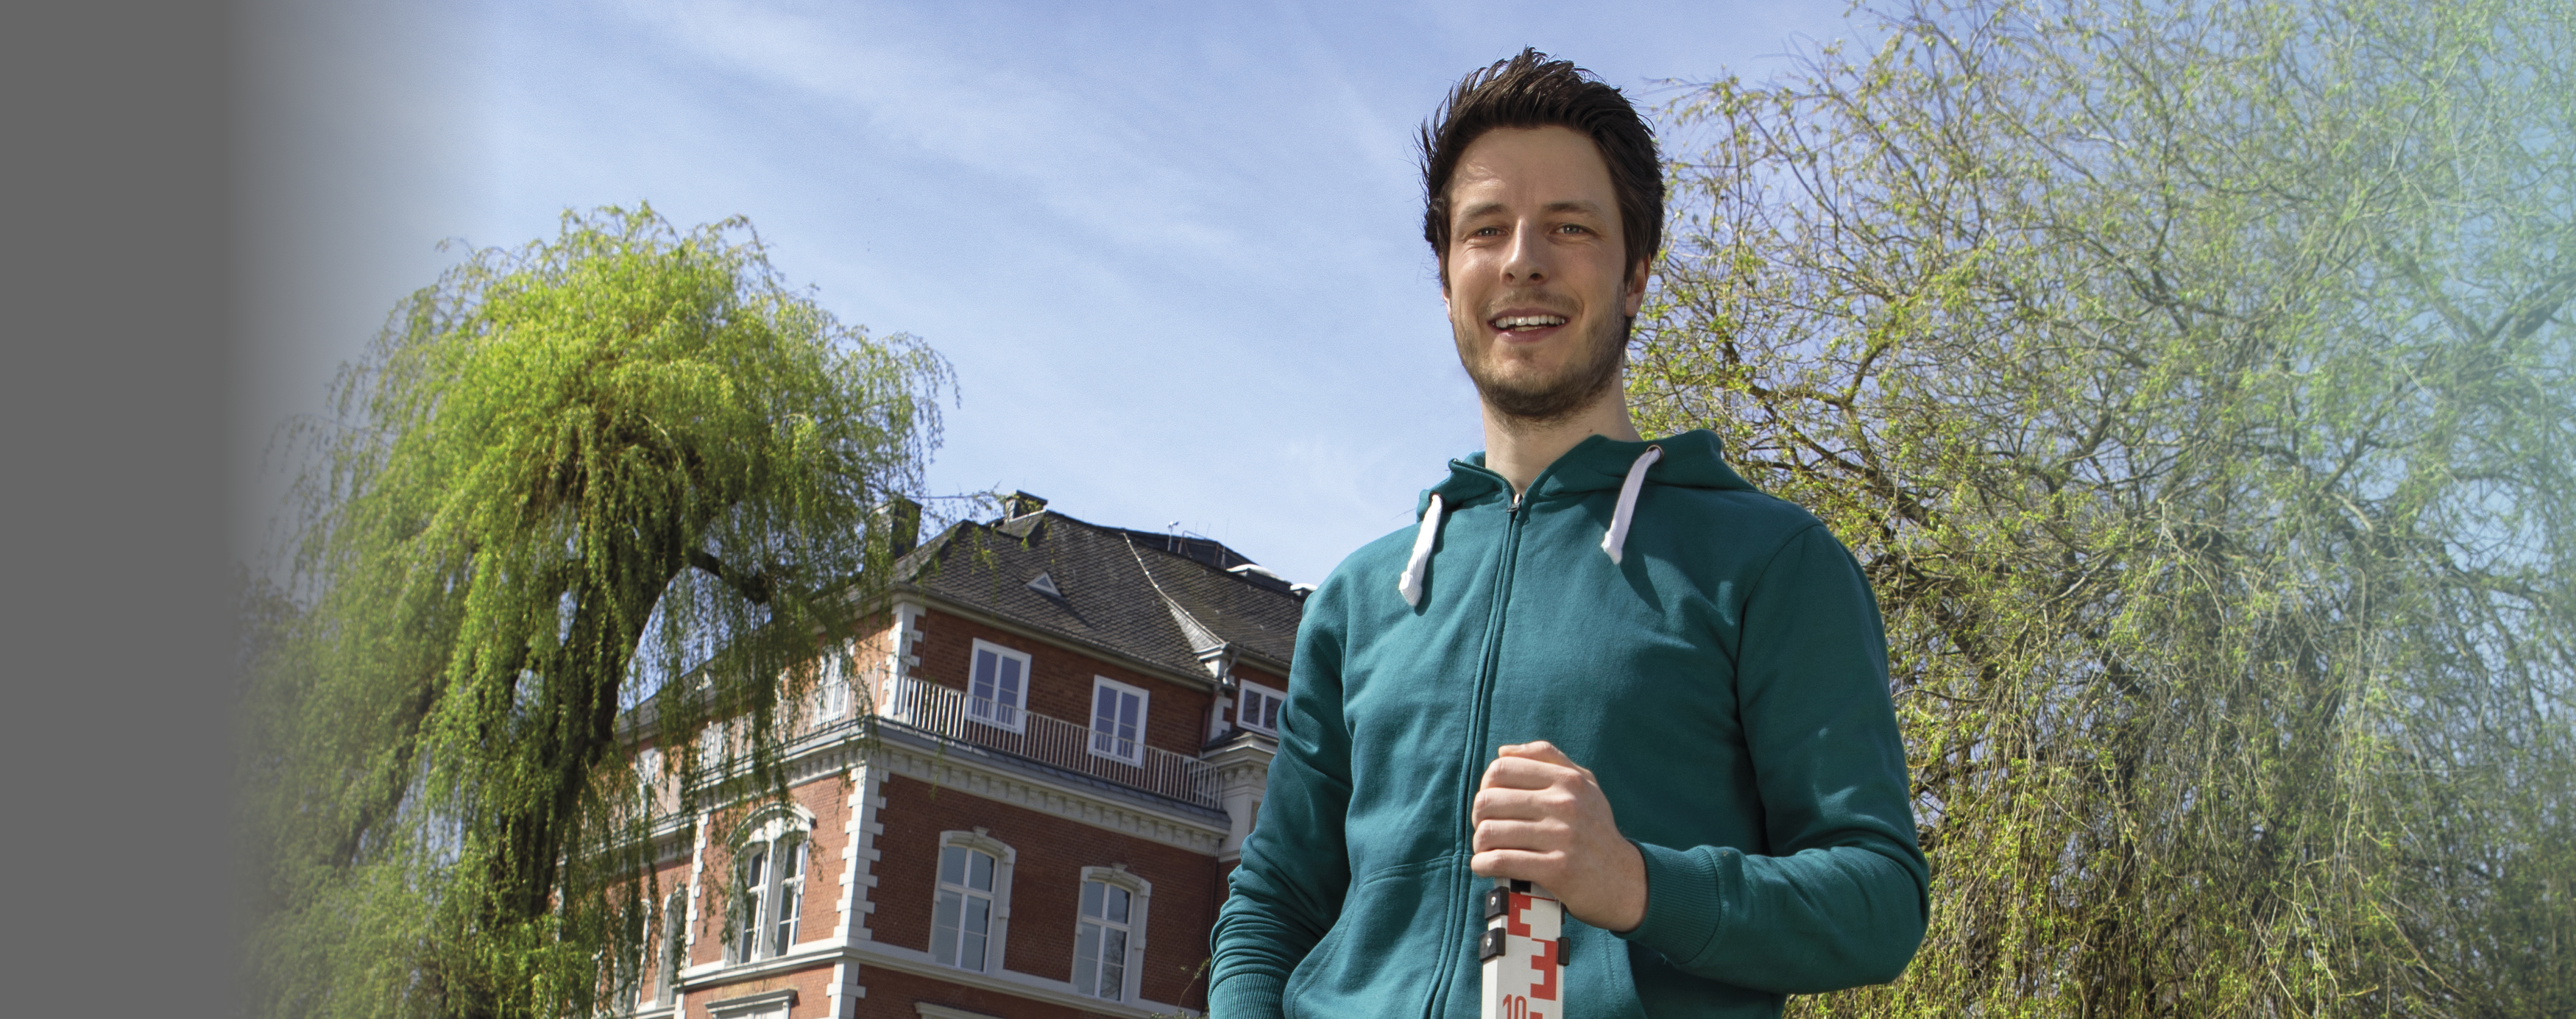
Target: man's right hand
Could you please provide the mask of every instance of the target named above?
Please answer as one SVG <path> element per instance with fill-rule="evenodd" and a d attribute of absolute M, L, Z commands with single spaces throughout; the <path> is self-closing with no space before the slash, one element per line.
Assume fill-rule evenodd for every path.
<path fill-rule="evenodd" d="M 1610 805 L 1591 773 L 1546 741 L 1502 746 L 1484 774 L 1470 814 L 1474 827 L 1471 868 L 1477 875 L 1532 881 L 1556 896 L 1567 912 L 1590 925 L 1619 933 L 1634 929 L 1643 919 L 1648 894 L 1642 854 L 1618 830 Z"/>

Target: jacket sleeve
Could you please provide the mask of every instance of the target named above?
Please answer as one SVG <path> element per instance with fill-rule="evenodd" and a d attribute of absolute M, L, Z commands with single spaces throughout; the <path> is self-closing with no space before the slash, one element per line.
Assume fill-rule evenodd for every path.
<path fill-rule="evenodd" d="M 1285 704 L 1281 712 L 1279 750 L 1271 764 L 1257 823 L 1242 847 L 1239 866 L 1230 874 L 1231 894 L 1221 908 L 1211 938 L 1209 1002 L 1211 1019 L 1268 1019 L 1282 1015 L 1286 979 L 1337 920 L 1350 879 L 1344 827 L 1351 794 L 1349 733 L 1342 711 L 1341 667 L 1344 630 L 1343 576 L 1335 576 L 1310 595 L 1300 627 Z"/>
<path fill-rule="evenodd" d="M 1646 918 L 1623 937 L 1656 949 L 1683 972 L 1774 993 L 1814 993 L 1894 980 L 1919 947 L 1928 921 L 1928 869 L 1916 840 L 1905 754 L 1887 686 L 1885 635 L 1874 598 L 1851 555 L 1819 524 L 1793 535 L 1772 558 L 1744 601 L 1736 670 L 1737 705 L 1770 842 L 1762 855 L 1716 846 L 1676 848 L 1639 843 L 1648 878 Z"/>

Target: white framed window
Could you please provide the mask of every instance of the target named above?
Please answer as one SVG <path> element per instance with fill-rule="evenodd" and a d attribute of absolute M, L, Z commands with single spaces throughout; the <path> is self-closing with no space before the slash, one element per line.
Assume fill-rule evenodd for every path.
<path fill-rule="evenodd" d="M 677 987 L 682 955 L 686 909 L 685 892 L 674 891 L 663 902 L 658 922 L 659 934 L 652 956 L 648 960 L 652 975 L 639 990 L 639 1007 L 647 1007 L 671 1001 Z"/>
<path fill-rule="evenodd" d="M 1091 730 L 1090 754 L 1141 765 L 1144 754 L 1144 729 L 1148 694 L 1145 690 L 1104 677 L 1095 676 Z"/>
<path fill-rule="evenodd" d="M 638 752 L 634 764 L 638 787 L 638 801 L 645 816 L 650 817 L 658 808 L 658 789 L 663 765 L 661 752 L 658 748 L 648 747 Z"/>
<path fill-rule="evenodd" d="M 778 844 L 773 854 L 773 868 L 777 871 L 768 911 L 770 940 L 764 945 L 766 955 L 784 955 L 795 942 L 796 927 L 801 915 L 807 857 L 807 841 L 801 837 Z"/>
<path fill-rule="evenodd" d="M 700 738 L 700 768 L 705 769 L 714 769 L 723 765 L 726 746 L 726 734 L 722 723 L 710 723 L 702 731 Z"/>
<path fill-rule="evenodd" d="M 784 955 L 793 945 L 804 892 L 808 844 L 806 826 L 783 816 L 760 826 L 736 848 L 736 900 L 732 916 L 736 925 L 732 959 L 738 963 Z"/>
<path fill-rule="evenodd" d="M 975 721 L 1016 732 L 1023 732 L 1030 658 L 1027 654 L 976 638 L 973 642 L 973 655 L 969 681 L 968 715 Z"/>
<path fill-rule="evenodd" d="M 1086 867 L 1080 895 L 1073 982 L 1083 994 L 1110 1000 L 1125 1001 L 1134 999 L 1143 952 L 1144 910 L 1150 898 L 1150 883 L 1119 868 Z"/>
<path fill-rule="evenodd" d="M 1006 923 L 1010 872 L 1014 854 L 1009 847 L 978 832 L 947 832 L 942 834 L 933 913 L 931 955 L 938 963 L 975 972 L 991 972 L 999 969 Z"/>
<path fill-rule="evenodd" d="M 1238 727 L 1274 735 L 1278 734 L 1278 716 L 1285 699 L 1284 692 L 1248 680 L 1241 681 L 1235 720 Z"/>
<path fill-rule="evenodd" d="M 826 654 L 822 663 L 823 673 L 819 679 L 814 695 L 814 727 L 819 728 L 841 720 L 849 711 L 851 696 L 850 662 L 848 656 L 837 652 Z"/>

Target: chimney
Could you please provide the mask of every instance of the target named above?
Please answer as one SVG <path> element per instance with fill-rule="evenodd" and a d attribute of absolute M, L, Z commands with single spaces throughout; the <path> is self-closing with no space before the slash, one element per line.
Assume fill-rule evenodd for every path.
<path fill-rule="evenodd" d="M 898 494 L 892 495 L 878 509 L 878 524 L 885 530 L 889 558 L 899 557 L 913 550 L 918 545 L 921 507 L 917 502 Z"/>

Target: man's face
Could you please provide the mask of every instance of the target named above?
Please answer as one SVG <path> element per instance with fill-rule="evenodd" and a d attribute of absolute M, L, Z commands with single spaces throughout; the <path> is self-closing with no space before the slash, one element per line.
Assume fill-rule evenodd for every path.
<path fill-rule="evenodd" d="M 1463 153 L 1449 184 L 1451 233 L 1442 288 L 1461 360 L 1486 403 L 1506 418 L 1534 423 L 1560 420 L 1586 407 L 1617 381 L 1623 360 L 1626 321 L 1643 303 L 1645 272 L 1625 266 L 1619 212 L 1608 169 L 1591 139 L 1566 127 L 1550 126 L 1532 129 L 1498 128 L 1480 135 Z"/>

